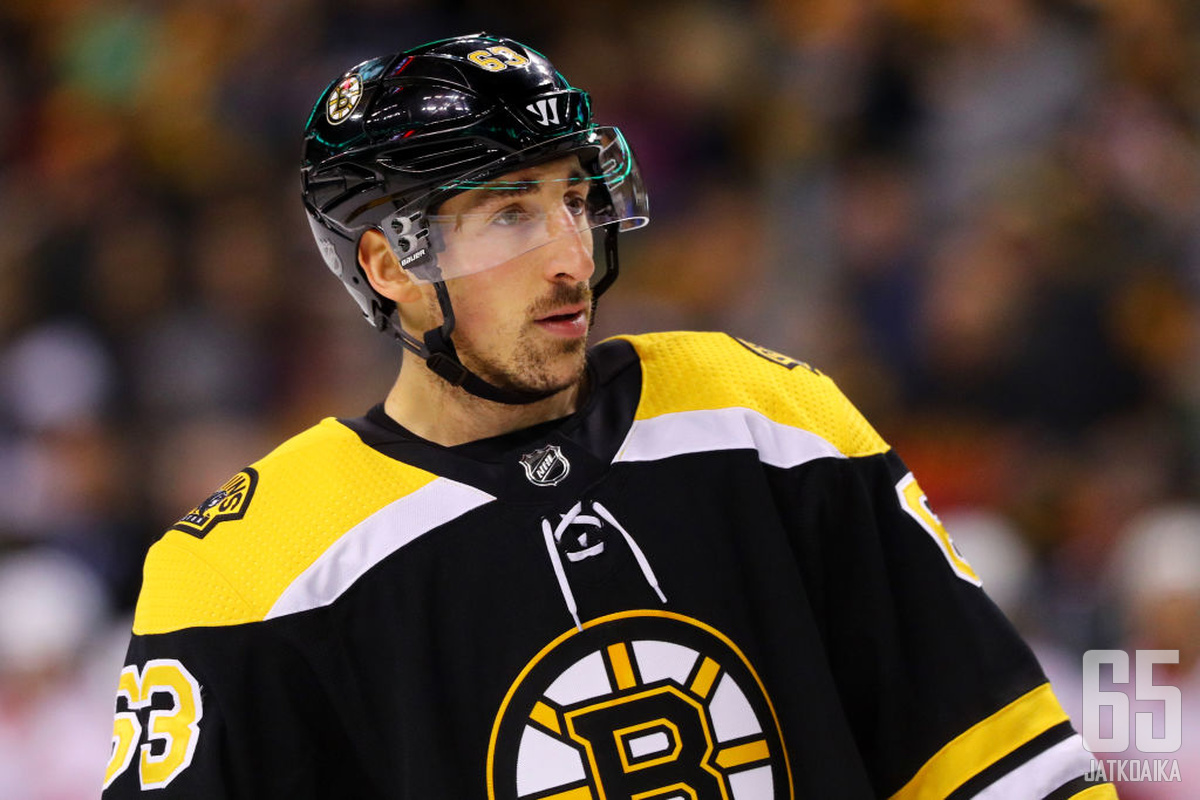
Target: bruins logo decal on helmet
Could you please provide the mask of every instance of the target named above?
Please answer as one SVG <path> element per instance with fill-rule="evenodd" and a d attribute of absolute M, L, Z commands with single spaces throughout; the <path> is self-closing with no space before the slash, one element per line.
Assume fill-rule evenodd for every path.
<path fill-rule="evenodd" d="M 749 661 L 727 636 L 696 620 L 666 611 L 622 612 L 593 620 L 553 641 L 526 666 L 510 689 L 495 720 L 489 749 L 488 800 L 517 800 L 521 798 L 691 798 L 695 800 L 775 800 L 794 797 L 787 758 L 776 716 L 765 690 Z"/>
<path fill-rule="evenodd" d="M 339 83 L 335 89 L 330 93 L 326 103 L 326 116 L 330 123 L 336 125 L 341 123 L 353 112 L 362 96 L 363 91 L 362 80 L 357 74 L 351 73 Z"/>

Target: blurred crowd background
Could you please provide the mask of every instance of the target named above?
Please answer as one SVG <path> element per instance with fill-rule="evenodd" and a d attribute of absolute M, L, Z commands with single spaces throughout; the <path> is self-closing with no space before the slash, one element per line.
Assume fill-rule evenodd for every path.
<path fill-rule="evenodd" d="M 1190 0 L 752 0 L 576 3 L 370 0 L 5 0 L 0 22 L 0 798 L 42 800 L 94 797 L 108 753 L 112 703 L 145 549 L 167 526 L 280 441 L 328 415 L 356 416 L 383 397 L 399 364 L 399 349 L 367 327 L 314 248 L 298 199 L 300 132 L 313 102 L 328 82 L 355 62 L 436 38 L 484 29 L 530 42 L 592 96 L 600 120 L 621 126 L 638 153 L 652 194 L 652 226 L 623 239 L 623 276 L 601 305 L 596 334 L 664 329 L 723 329 L 809 362 L 834 378 L 906 459 L 987 587 L 1036 647 L 1070 711 L 1079 714 L 1080 654 L 1089 648 L 1177 648 L 1181 663 L 1153 677 L 1182 687 L 1186 710 L 1181 786 L 1129 784 L 1123 798 L 1184 798 L 1200 783 L 1200 119 L 1200 6 Z"/>

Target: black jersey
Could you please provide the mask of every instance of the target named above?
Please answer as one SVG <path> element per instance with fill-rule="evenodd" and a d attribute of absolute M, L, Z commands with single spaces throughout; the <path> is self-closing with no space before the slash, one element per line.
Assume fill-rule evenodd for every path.
<path fill-rule="evenodd" d="M 704 798 L 767 800 L 778 798 L 1116 797 L 1111 786 L 1085 783 L 1089 759 L 1031 653 L 984 592 L 900 459 L 825 376 L 796 361 L 722 334 L 677 333 L 610 339 L 589 351 L 589 399 L 571 417 L 459 447 L 441 447 L 412 435 L 376 408 L 360 419 L 325 420 L 237 474 L 163 536 L 149 551 L 128 660 L 120 680 L 105 797 L 565 800 Z"/>

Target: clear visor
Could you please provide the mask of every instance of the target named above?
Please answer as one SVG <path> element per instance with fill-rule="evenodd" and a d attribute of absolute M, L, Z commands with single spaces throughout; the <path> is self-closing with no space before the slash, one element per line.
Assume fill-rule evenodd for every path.
<path fill-rule="evenodd" d="M 442 185 L 437 190 L 385 219 L 382 226 L 401 263 L 417 282 L 425 283 L 465 276 L 500 266 L 536 250 L 550 258 L 592 258 L 594 233 L 611 225 L 624 232 L 648 223 L 648 202 L 634 156 L 617 128 L 606 127 L 569 135 L 508 156 L 488 169 L 491 175 L 507 161 L 515 166 L 495 179 L 482 180 L 478 171 Z M 425 207 L 433 196 L 449 196 L 429 215 L 410 210 Z"/>

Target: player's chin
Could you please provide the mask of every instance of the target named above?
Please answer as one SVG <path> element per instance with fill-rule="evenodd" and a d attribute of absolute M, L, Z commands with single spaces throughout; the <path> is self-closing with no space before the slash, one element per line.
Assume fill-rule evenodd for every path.
<path fill-rule="evenodd" d="M 535 364 L 530 364 L 528 369 L 520 370 L 519 388 L 529 391 L 545 393 L 555 393 L 569 389 L 578 384 L 584 375 L 586 363 L 585 355 L 586 349 L 583 339 L 560 342 L 550 353 L 543 353 L 541 359 Z"/>

